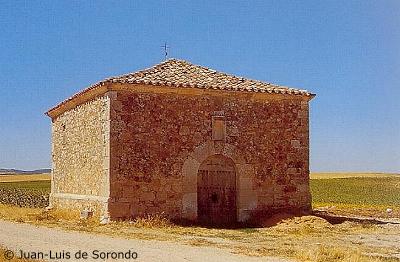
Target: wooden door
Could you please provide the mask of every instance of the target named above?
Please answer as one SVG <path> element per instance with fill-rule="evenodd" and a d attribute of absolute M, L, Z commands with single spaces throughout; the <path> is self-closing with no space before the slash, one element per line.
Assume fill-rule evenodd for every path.
<path fill-rule="evenodd" d="M 232 160 L 221 155 L 214 155 L 205 160 L 201 165 L 198 172 L 197 194 L 198 204 L 198 217 L 200 223 L 219 226 L 228 226 L 236 223 L 236 174 L 234 164 Z"/>

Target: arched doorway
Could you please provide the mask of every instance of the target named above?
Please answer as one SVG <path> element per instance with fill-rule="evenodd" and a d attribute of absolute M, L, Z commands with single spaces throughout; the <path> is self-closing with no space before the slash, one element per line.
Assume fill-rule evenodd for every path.
<path fill-rule="evenodd" d="M 235 164 L 231 159 L 221 155 L 213 155 L 204 160 L 198 169 L 197 183 L 198 219 L 200 223 L 223 226 L 229 226 L 237 222 L 236 207 L 236 177 Z"/>

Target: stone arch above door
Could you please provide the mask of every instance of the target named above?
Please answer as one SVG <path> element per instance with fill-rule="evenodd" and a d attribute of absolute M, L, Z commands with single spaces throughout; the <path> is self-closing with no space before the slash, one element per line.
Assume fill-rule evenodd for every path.
<path fill-rule="evenodd" d="M 244 221 L 248 219 L 251 211 L 257 207 L 257 191 L 254 185 L 254 167 L 252 164 L 248 164 L 239 150 L 233 145 L 216 141 L 208 141 L 203 144 L 195 148 L 194 151 L 187 156 L 182 168 L 183 181 L 182 218 L 190 220 L 197 220 L 197 176 L 200 165 L 210 156 L 219 154 L 229 158 L 234 162 L 237 174 L 236 178 L 237 188 L 237 215 L 238 221 Z"/>

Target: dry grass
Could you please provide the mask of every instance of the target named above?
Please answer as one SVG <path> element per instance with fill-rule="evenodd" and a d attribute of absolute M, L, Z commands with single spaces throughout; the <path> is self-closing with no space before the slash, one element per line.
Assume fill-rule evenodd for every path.
<path fill-rule="evenodd" d="M 19 207 L 8 205 L 0 204 L 0 218 L 2 219 L 9 220 L 17 222 L 31 222 L 33 217 L 41 213 L 43 209 L 39 208 L 27 208 Z"/>
<path fill-rule="evenodd" d="M 0 219 L 18 222 L 30 223 L 42 225 L 59 225 L 63 223 L 73 223 L 79 225 L 80 220 L 78 218 L 78 212 L 72 212 L 68 210 L 58 210 L 46 211 L 42 208 L 38 208 L 16 207 L 18 206 L 0 204 Z M 84 222 L 86 223 L 92 220 L 88 220 Z"/>
<path fill-rule="evenodd" d="M 0 175 L 0 183 L 5 182 L 16 182 L 35 181 L 48 181 L 51 179 L 51 175 L 49 174 L 36 174 L 22 175 L 15 174 L 11 175 Z"/>
<path fill-rule="evenodd" d="M 299 254 L 296 258 L 302 261 L 324 262 L 329 261 L 352 262 L 381 262 L 398 261 L 397 259 L 383 258 L 379 258 L 368 256 L 363 256 L 359 250 L 354 248 L 345 248 L 336 246 L 322 245 L 317 245 L 312 249 L 307 252 L 301 253 L 297 253 Z"/>
<path fill-rule="evenodd" d="M 175 225 L 163 214 L 157 214 L 152 216 L 148 215 L 144 217 L 139 217 L 130 222 L 129 222 L 133 227 L 140 228 L 165 228 L 172 227 Z"/>
<path fill-rule="evenodd" d="M 304 261 L 341 261 L 392 261 L 384 257 L 390 257 L 397 251 L 389 247 L 382 247 L 381 243 L 363 244 L 359 238 L 360 234 L 365 239 L 388 236 L 388 237 L 400 235 L 400 226 L 392 226 L 366 225 L 347 222 L 339 225 L 332 225 L 323 219 L 312 216 L 295 217 L 286 219 L 274 227 L 264 228 L 218 229 L 213 229 L 195 226 L 186 227 L 174 224 L 162 215 L 139 218 L 132 221 L 118 222 L 113 222 L 106 225 L 100 225 L 97 219 L 81 220 L 77 218 L 77 214 L 60 210 L 54 210 L 46 212 L 41 209 L 22 208 L 11 206 L 0 205 L 0 218 L 21 222 L 25 222 L 52 227 L 60 227 L 66 229 L 122 237 L 128 239 L 137 239 L 171 241 L 196 246 L 210 246 L 229 249 L 233 252 L 251 256 L 270 256 L 287 257 Z M 382 257 L 374 258 L 368 257 L 372 253 Z"/>

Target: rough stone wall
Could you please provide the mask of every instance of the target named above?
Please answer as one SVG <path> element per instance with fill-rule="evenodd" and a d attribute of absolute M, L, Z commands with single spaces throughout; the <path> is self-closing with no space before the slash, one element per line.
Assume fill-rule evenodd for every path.
<path fill-rule="evenodd" d="M 239 181 L 239 191 L 246 187 L 247 193 L 241 195 L 244 205 L 248 205 L 251 212 L 245 219 L 275 210 L 309 210 L 311 201 L 309 189 L 309 174 L 308 101 L 303 98 L 272 96 L 257 99 L 254 94 L 236 94 L 213 91 L 200 95 L 165 93 L 136 93 L 125 91 L 118 91 L 111 101 L 110 150 L 110 196 L 109 211 L 112 219 L 126 218 L 163 212 L 173 218 L 180 218 L 183 214 L 184 198 L 190 194 L 185 195 L 185 179 L 182 172 L 184 163 L 194 151 L 212 140 L 212 116 L 223 114 L 226 125 L 226 136 L 225 143 L 239 152 L 242 163 L 237 163 L 238 173 L 248 173 L 247 178 Z"/>
<path fill-rule="evenodd" d="M 109 175 L 108 171 L 109 153 L 109 99 L 107 94 L 80 105 L 73 109 L 65 112 L 53 120 L 52 127 L 52 160 L 53 164 L 52 173 L 52 185 L 50 201 L 50 205 L 55 207 L 68 208 L 79 210 L 86 208 L 92 209 L 100 215 L 106 215 L 109 190 Z"/>

